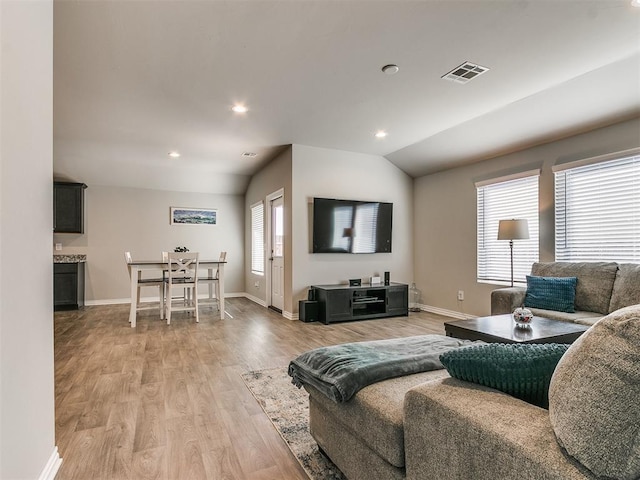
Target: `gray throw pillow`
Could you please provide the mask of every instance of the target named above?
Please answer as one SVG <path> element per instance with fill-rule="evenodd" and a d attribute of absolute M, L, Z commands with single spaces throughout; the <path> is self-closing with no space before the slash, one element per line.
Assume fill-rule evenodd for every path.
<path fill-rule="evenodd" d="M 610 313 L 621 308 L 636 304 L 640 304 L 640 264 L 620 264 L 615 280 L 609 308 Z"/>
<path fill-rule="evenodd" d="M 558 364 L 552 377 L 549 389 L 549 410 L 551 423 L 557 439 L 566 452 L 596 475 L 607 479 L 626 480 L 637 480 L 640 476 L 640 305 L 634 305 L 617 311 L 603 318 L 582 335 L 567 351 Z"/>

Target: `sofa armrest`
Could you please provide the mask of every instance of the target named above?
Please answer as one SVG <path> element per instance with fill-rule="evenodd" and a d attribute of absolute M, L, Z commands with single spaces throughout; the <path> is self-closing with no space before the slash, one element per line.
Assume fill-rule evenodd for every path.
<path fill-rule="evenodd" d="M 509 287 L 507 288 L 502 288 L 491 291 L 491 314 L 495 315 L 511 313 L 518 307 L 521 307 L 524 303 L 526 292 L 526 287 Z"/>
<path fill-rule="evenodd" d="M 448 480 L 463 479 L 486 480 L 573 480 L 596 479 L 593 475 L 563 453 L 557 442 L 550 423 L 548 411 L 492 389 L 451 378 L 426 383 L 410 389 L 405 396 L 404 413 L 405 457 L 407 480 Z"/>

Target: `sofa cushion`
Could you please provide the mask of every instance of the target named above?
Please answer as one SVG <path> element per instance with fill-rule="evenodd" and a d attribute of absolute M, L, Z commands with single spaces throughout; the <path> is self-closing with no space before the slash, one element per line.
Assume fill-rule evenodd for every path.
<path fill-rule="evenodd" d="M 527 289 L 524 304 L 527 307 L 531 307 L 557 311 L 571 313 L 575 312 L 574 304 L 577 279 L 576 277 L 540 277 L 526 275 Z"/>
<path fill-rule="evenodd" d="M 366 445 L 389 463 L 397 467 L 405 467 L 403 412 L 404 398 L 406 392 L 415 386 L 432 380 L 449 377 L 448 373 L 443 369 L 432 371 L 399 377 L 383 381 L 367 386 L 354 395 L 350 401 L 338 404 L 334 402 L 312 387 L 305 384 L 304 387 L 319 405 Z"/>
<path fill-rule="evenodd" d="M 612 479 L 631 480 L 640 478 L 640 304 L 613 312 L 598 322 L 580 337 L 569 349 L 560 361 L 552 377 L 549 393 L 549 407 L 550 419 L 557 439 L 566 452 L 596 475 Z"/>
<path fill-rule="evenodd" d="M 569 346 L 562 344 L 507 344 L 493 343 L 459 348 L 440 355 L 440 360 L 452 377 L 497 389 L 515 397 L 544 408 L 548 407 L 548 389 L 552 374 L 558 362 Z"/>
<path fill-rule="evenodd" d="M 618 267 L 616 262 L 578 262 L 574 263 L 556 262 L 548 263 L 533 263 L 531 274 L 535 276 L 554 277 L 577 277 L 575 300 L 575 309 L 580 310 L 600 313 L 604 315 L 608 314 L 612 290 Z"/>
<path fill-rule="evenodd" d="M 640 264 L 620 264 L 614 284 L 609 309 L 609 313 L 631 305 L 640 304 Z"/>

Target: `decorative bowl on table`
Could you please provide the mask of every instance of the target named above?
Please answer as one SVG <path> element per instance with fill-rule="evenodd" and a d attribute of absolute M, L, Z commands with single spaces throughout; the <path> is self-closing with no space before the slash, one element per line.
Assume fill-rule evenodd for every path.
<path fill-rule="evenodd" d="M 517 327 L 522 328 L 529 328 L 533 319 L 533 313 L 528 309 L 523 307 L 519 307 L 514 310 L 512 316 L 514 321 Z"/>

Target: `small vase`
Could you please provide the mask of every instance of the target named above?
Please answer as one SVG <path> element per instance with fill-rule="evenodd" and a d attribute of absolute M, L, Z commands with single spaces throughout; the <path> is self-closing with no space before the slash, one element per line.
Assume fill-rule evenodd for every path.
<path fill-rule="evenodd" d="M 531 323 L 533 319 L 533 313 L 528 309 L 523 307 L 519 307 L 514 310 L 512 315 L 513 319 L 516 324 L 517 328 L 530 328 Z"/>

